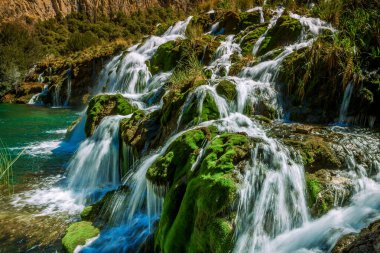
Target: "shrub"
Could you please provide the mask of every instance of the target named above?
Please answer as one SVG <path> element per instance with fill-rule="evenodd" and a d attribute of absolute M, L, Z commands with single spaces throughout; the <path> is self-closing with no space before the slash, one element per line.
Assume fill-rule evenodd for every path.
<path fill-rule="evenodd" d="M 70 35 L 68 40 L 67 43 L 67 49 L 70 51 L 77 51 L 82 50 L 91 46 L 95 44 L 99 41 L 98 37 L 92 32 L 90 31 L 86 31 L 88 32 L 82 33 L 76 32 Z"/>

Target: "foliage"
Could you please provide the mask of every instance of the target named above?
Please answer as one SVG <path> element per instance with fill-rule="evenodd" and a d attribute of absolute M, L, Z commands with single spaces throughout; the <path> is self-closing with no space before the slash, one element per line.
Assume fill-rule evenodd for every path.
<path fill-rule="evenodd" d="M 98 39 L 98 38 L 93 32 L 89 31 L 88 31 L 84 33 L 82 33 L 76 32 L 70 35 L 67 42 L 67 49 L 70 51 L 77 51 L 82 50 L 91 46 L 97 43 Z"/>
<path fill-rule="evenodd" d="M 21 81 L 24 76 L 33 63 L 42 56 L 41 44 L 35 36 L 33 32 L 29 31 L 24 25 L 15 23 L 5 23 L 0 25 L 0 97 L 4 95 L 5 92 Z"/>

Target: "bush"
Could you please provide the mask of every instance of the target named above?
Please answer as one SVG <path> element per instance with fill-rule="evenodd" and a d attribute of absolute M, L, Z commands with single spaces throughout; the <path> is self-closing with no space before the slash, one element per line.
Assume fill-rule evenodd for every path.
<path fill-rule="evenodd" d="M 82 33 L 76 32 L 70 35 L 68 40 L 67 43 L 67 49 L 70 51 L 77 51 L 82 50 L 91 46 L 95 44 L 99 41 L 98 37 L 92 32 L 90 31 L 86 31 L 88 32 Z"/>

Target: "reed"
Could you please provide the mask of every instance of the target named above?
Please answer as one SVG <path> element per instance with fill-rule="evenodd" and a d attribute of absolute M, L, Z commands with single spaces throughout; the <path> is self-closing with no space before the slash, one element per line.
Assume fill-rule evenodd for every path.
<path fill-rule="evenodd" d="M 13 158 L 8 149 L 0 139 L 0 186 L 5 186 L 5 187 L 8 191 L 10 194 L 13 190 L 13 165 L 21 156 L 24 153 L 25 149 L 20 152 L 17 156 Z"/>

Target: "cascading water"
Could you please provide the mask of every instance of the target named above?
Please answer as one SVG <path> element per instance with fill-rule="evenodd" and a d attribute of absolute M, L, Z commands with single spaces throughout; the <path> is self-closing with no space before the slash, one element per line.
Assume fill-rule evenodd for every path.
<path fill-rule="evenodd" d="M 141 93 L 145 93 L 149 87 L 149 82 L 152 76 L 146 63 L 154 54 L 160 45 L 173 40 L 184 38 L 186 28 L 192 17 L 187 18 L 189 19 L 177 23 L 171 27 L 161 36 L 152 36 L 142 44 L 133 46 L 129 49 L 127 53 L 123 53 L 117 56 L 109 63 L 106 66 L 101 73 L 97 88 L 95 89 L 95 93 L 105 92 L 114 93 L 116 92 L 132 94 Z"/>
<path fill-rule="evenodd" d="M 120 184 L 119 151 L 119 123 L 123 116 L 111 116 L 103 119 L 99 126 L 95 130 L 93 135 L 82 143 L 68 165 L 68 188 L 79 193 L 81 198 L 84 200 L 94 194 L 98 193 L 99 188 L 111 189 L 116 187 Z M 94 195 L 95 199 L 100 196 Z"/>
<path fill-rule="evenodd" d="M 351 80 L 346 87 L 340 109 L 339 115 L 339 119 L 338 123 L 340 124 L 344 124 L 347 123 L 347 119 L 346 119 L 349 106 L 352 94 L 353 88 L 353 83 Z"/>
<path fill-rule="evenodd" d="M 275 25 L 278 19 L 282 14 L 284 12 L 284 8 L 279 8 L 276 12 L 275 14 L 270 21 L 267 29 L 262 36 L 258 39 L 253 48 L 253 52 L 252 50 L 253 55 L 256 55 L 262 43 L 266 36 L 268 31 Z"/>
<path fill-rule="evenodd" d="M 28 104 L 39 105 L 44 105 L 43 98 L 47 96 L 48 92 L 48 85 L 44 85 L 44 87 L 41 93 L 40 93 L 33 95 L 33 97 L 29 100 Z"/>
<path fill-rule="evenodd" d="M 214 61 L 207 67 L 212 73 L 211 82 L 196 88 L 188 94 L 177 122 L 177 131 L 180 130 L 183 116 L 190 104 L 196 101 L 198 113 L 201 114 L 205 97 L 210 96 L 219 112 L 219 119 L 201 123 L 192 122 L 199 125 L 192 127 L 214 125 L 222 132 L 243 132 L 260 141 L 251 152 L 251 158 L 242 176 L 242 185 L 239 191 L 239 200 L 236 221 L 236 242 L 233 252 L 318 252 L 330 250 L 340 235 L 360 228 L 379 215 L 380 204 L 378 200 L 380 186 L 372 179 L 368 178 L 367 172 L 352 159 L 348 162 L 350 170 L 357 183 L 357 192 L 350 207 L 332 211 L 316 221 L 311 221 L 306 204 L 304 169 L 300 160 L 294 152 L 268 135 L 261 125 L 244 115 L 247 106 L 257 109 L 261 103 L 268 103 L 280 116 L 282 107 L 278 101 L 278 92 L 275 85 L 279 68 L 284 59 L 296 50 L 310 46 L 318 34 L 323 30 L 332 28 L 318 19 L 306 18 L 291 13 L 290 15 L 301 22 L 303 29 L 301 36 L 295 44 L 286 46 L 277 57 L 261 62 L 252 67 L 247 67 L 237 76 L 229 76 L 232 55 L 241 51 L 239 44 L 234 39 L 234 35 L 227 36 L 218 49 Z M 108 210 L 111 216 L 107 227 L 96 240 L 82 248 L 82 252 L 103 252 L 134 251 L 153 231 L 153 224 L 159 217 L 163 204 L 163 194 L 158 194 L 166 191 L 164 186 L 153 185 L 146 178 L 147 171 L 158 158 L 163 155 L 176 138 L 188 130 L 186 130 L 172 136 L 163 147 L 134 163 L 122 183 L 131 191 L 127 193 L 116 193 L 112 199 Z M 157 104 L 148 102 L 145 98 L 154 94 L 160 89 L 160 84 L 169 77 L 171 73 L 161 73 L 153 77 L 145 63 L 152 56 L 159 46 L 167 41 L 182 37 L 190 18 L 172 27 L 161 37 L 151 37 L 144 44 L 131 47 L 127 52 L 116 57 L 103 69 L 96 92 L 122 92 L 125 96 L 139 104 L 139 108 L 149 111 L 146 107 L 156 108 Z M 69 187 L 85 190 L 87 193 L 102 186 L 117 186 L 120 179 L 115 171 L 119 169 L 117 152 L 112 140 L 119 138 L 115 135 L 118 116 L 103 119 L 92 137 L 83 143 L 69 165 L 73 172 L 69 174 Z M 236 86 L 237 98 L 235 102 L 229 102 L 217 93 L 215 86 L 220 80 L 229 80 Z M 257 53 L 269 29 L 274 26 L 285 9 L 278 9 L 265 32 L 254 45 L 253 54 Z M 196 164 L 201 162 L 205 146 L 199 153 Z M 336 205 L 343 201 L 337 188 Z M 94 146 L 96 151 L 87 156 Z M 338 219 L 343 213 L 346 218 Z M 355 217 L 359 222 L 352 221 Z M 101 168 L 102 173 L 96 173 Z"/>
<path fill-rule="evenodd" d="M 66 80 L 67 84 L 66 99 L 64 103 L 64 106 L 67 107 L 69 106 L 69 102 L 71 97 L 72 81 L 72 71 L 70 68 L 67 72 L 67 78 Z"/>

